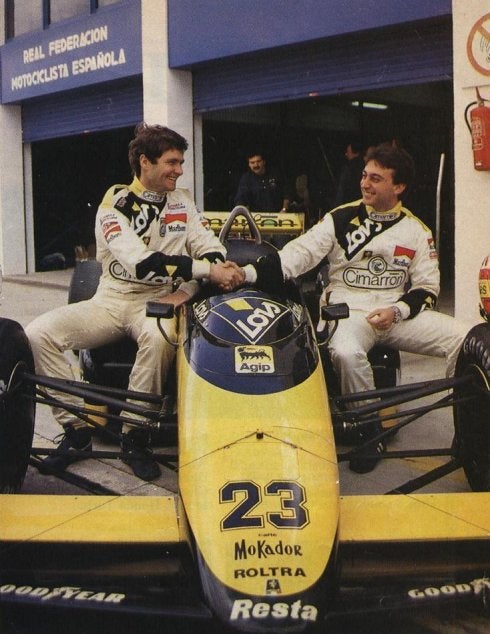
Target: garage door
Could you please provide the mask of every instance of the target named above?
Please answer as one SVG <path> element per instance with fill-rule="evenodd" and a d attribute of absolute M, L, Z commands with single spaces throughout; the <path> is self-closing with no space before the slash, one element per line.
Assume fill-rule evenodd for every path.
<path fill-rule="evenodd" d="M 27 101 L 22 106 L 22 122 L 24 143 L 85 133 L 132 126 L 143 119 L 143 98 L 141 77 L 128 80 L 106 84 L 94 85 L 88 88 L 55 94 Z"/>
<path fill-rule="evenodd" d="M 357 91 L 431 82 L 450 79 L 452 75 L 452 34 L 450 18 L 445 17 L 417 23 L 338 37 L 311 44 L 297 45 L 209 63 L 193 69 L 194 85 L 194 108 L 200 112 L 242 106 L 300 99 L 316 96 L 353 93 Z"/>

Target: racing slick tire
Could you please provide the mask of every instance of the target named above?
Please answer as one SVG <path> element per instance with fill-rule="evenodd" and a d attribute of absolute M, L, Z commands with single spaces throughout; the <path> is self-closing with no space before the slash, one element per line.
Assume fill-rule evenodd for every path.
<path fill-rule="evenodd" d="M 472 491 L 490 492 L 490 324 L 479 324 L 471 329 L 464 340 L 456 365 L 455 376 L 459 377 L 470 374 L 475 378 L 471 384 L 455 388 L 454 393 L 455 399 L 469 397 L 466 402 L 455 403 L 454 408 L 455 441 L 457 456 L 462 462 L 464 471 Z"/>
<path fill-rule="evenodd" d="M 35 403 L 33 399 L 34 385 L 22 380 L 19 371 L 23 368 L 29 372 L 34 373 L 34 364 L 31 350 L 28 339 L 21 325 L 10 319 L 0 318 L 0 493 L 14 493 L 20 490 L 27 470 L 33 438 L 35 414 Z"/>

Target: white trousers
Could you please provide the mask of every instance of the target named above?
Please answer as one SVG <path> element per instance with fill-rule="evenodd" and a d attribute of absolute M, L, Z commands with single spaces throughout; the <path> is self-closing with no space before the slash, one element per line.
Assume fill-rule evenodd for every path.
<path fill-rule="evenodd" d="M 128 390 L 161 394 L 170 367 L 174 358 L 174 348 L 166 342 L 158 328 L 156 319 L 146 317 L 146 302 L 161 296 L 161 290 L 151 289 L 142 293 L 121 295 L 112 291 L 105 291 L 86 301 L 67 305 L 48 312 L 35 319 L 25 329 L 32 348 L 37 374 L 66 379 L 76 379 L 72 367 L 64 351 L 75 349 L 94 348 L 129 336 L 137 342 L 138 350 L 129 381 Z M 61 425 L 73 424 L 77 427 L 83 424 L 77 417 L 61 408 L 53 407 L 53 414 Z M 176 339 L 176 319 L 161 319 L 161 324 L 172 341 Z M 83 399 L 65 394 L 61 395 L 52 390 L 47 390 L 52 395 L 78 407 L 83 406 Z M 131 418 L 133 414 L 124 413 Z"/>
<path fill-rule="evenodd" d="M 446 358 L 448 376 L 452 376 L 459 351 L 464 338 L 470 328 L 450 316 L 431 310 L 422 311 L 414 319 L 404 320 L 391 326 L 389 330 L 376 330 L 367 321 L 368 311 L 351 310 L 349 318 L 339 321 L 338 328 L 328 345 L 333 365 L 340 381 L 341 391 L 343 395 L 375 389 L 372 370 L 368 360 L 368 352 L 375 345 L 385 345 L 401 351 Z"/>

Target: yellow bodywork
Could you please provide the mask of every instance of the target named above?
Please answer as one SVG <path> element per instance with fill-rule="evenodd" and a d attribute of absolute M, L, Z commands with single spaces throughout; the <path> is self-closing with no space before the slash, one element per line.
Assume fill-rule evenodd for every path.
<path fill-rule="evenodd" d="M 277 393 L 262 395 L 237 394 L 209 384 L 189 368 L 182 356 L 179 371 L 180 398 L 179 407 L 179 484 L 183 504 L 199 549 L 208 567 L 221 582 L 237 591 L 252 595 L 264 595 L 266 582 L 278 580 L 282 595 L 300 592 L 314 584 L 325 570 L 336 544 L 339 516 L 338 470 L 328 403 L 321 366 L 306 380 L 293 388 Z M 291 526 L 297 519 L 299 525 Z"/>
<path fill-rule="evenodd" d="M 0 541 L 6 542 L 115 543 L 176 543 L 182 540 L 177 512 L 176 497 L 116 496 L 0 495 Z M 431 541 L 488 540 L 490 536 L 490 493 L 439 493 L 435 494 L 345 496 L 340 498 L 340 543 L 377 543 Z"/>
<path fill-rule="evenodd" d="M 348 496 L 341 498 L 341 541 L 346 542 L 395 542 L 490 539 L 490 493 L 445 493 L 443 494 L 420 494 L 380 496 L 381 495 Z"/>

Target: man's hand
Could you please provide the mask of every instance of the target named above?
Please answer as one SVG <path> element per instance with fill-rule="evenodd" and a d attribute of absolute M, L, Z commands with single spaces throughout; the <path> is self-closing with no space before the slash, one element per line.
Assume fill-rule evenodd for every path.
<path fill-rule="evenodd" d="M 223 291 L 230 291 L 242 284 L 245 280 L 245 272 L 235 263 L 227 260 L 225 263 L 211 264 L 210 271 L 210 276 L 209 278 L 211 282 L 219 286 Z"/>
<path fill-rule="evenodd" d="M 395 311 L 392 307 L 383 308 L 377 309 L 368 314 L 366 318 L 370 325 L 377 329 L 382 330 L 386 330 L 390 328 L 394 322 L 395 318 Z"/>

